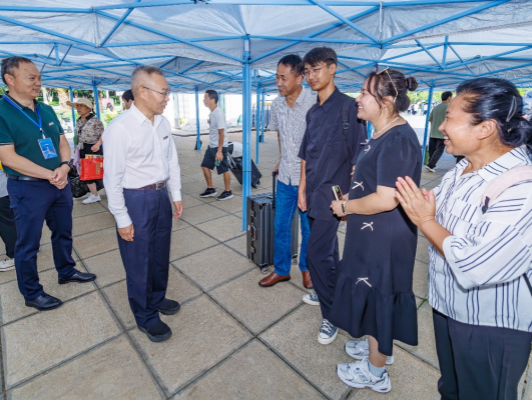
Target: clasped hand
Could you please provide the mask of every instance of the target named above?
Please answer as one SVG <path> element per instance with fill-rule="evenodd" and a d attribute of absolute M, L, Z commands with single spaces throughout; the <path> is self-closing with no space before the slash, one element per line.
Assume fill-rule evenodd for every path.
<path fill-rule="evenodd" d="M 409 176 L 404 179 L 399 177 L 396 183 L 396 196 L 405 212 L 414 224 L 418 227 L 429 221 L 435 220 L 436 208 L 436 200 L 433 190 L 419 189 L 415 183 Z"/>
<path fill-rule="evenodd" d="M 68 181 L 68 174 L 70 167 L 68 169 L 63 166 L 58 167 L 60 168 L 55 169 L 52 173 L 52 174 L 48 179 L 51 184 L 55 186 L 59 189 L 62 189 L 67 185 Z"/>

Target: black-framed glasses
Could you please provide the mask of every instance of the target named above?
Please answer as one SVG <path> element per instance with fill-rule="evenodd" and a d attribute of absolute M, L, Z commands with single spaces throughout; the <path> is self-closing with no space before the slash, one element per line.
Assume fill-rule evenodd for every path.
<path fill-rule="evenodd" d="M 164 96 L 164 98 L 169 97 L 170 97 L 171 93 L 171 91 L 161 92 L 158 91 L 148 87 L 143 86 L 143 88 L 147 89 L 160 94 Z"/>
<path fill-rule="evenodd" d="M 320 72 L 323 68 L 324 67 L 320 67 L 320 68 L 309 69 L 305 69 L 303 73 L 304 73 L 304 75 L 308 77 L 311 76 L 318 76 Z"/>
<path fill-rule="evenodd" d="M 396 92 L 396 96 L 394 98 L 394 102 L 395 102 L 399 94 L 397 89 L 388 71 L 389 69 L 389 67 L 387 67 L 382 70 L 379 71 L 375 74 L 379 75 L 383 73 L 384 71 L 387 74 Z"/>

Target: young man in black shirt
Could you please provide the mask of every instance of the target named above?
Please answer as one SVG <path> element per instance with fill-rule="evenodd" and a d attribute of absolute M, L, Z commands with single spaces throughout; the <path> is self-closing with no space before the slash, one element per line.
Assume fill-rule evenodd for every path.
<path fill-rule="evenodd" d="M 306 79 L 312 90 L 318 92 L 318 103 L 309 110 L 307 117 L 307 126 L 299 154 L 302 161 L 298 204 L 300 209 L 308 212 L 311 231 L 308 243 L 307 261 L 316 294 L 309 294 L 304 297 L 304 301 L 310 304 L 320 304 L 323 318 L 317 340 L 322 344 L 332 343 L 337 336 L 338 328 L 332 325 L 328 320 L 336 280 L 335 271 L 339 264 L 339 255 L 337 235 L 339 220 L 331 211 L 330 204 L 334 198 L 332 187 L 337 184 L 346 195 L 349 191 L 351 175 L 359 152 L 367 140 L 365 124 L 357 118 L 357 105 L 353 98 L 341 93 L 335 86 L 334 79 L 337 68 L 337 56 L 333 49 L 326 47 L 318 47 L 308 52 L 303 59 Z"/>

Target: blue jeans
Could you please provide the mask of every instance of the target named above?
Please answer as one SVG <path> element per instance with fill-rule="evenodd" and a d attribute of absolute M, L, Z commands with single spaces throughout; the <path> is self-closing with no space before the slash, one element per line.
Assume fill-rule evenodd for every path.
<path fill-rule="evenodd" d="M 298 186 L 287 185 L 278 180 L 276 198 L 275 223 L 274 256 L 275 273 L 282 276 L 290 274 L 292 260 L 291 241 L 291 228 L 295 211 L 299 210 L 302 239 L 301 247 L 299 257 L 299 266 L 302 271 L 308 271 L 306 254 L 308 239 L 310 235 L 310 230 L 308 218 L 306 212 L 302 212 L 298 208 Z"/>

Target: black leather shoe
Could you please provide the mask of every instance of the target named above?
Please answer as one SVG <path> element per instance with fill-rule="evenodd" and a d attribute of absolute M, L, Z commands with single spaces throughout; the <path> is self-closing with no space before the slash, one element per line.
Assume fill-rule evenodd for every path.
<path fill-rule="evenodd" d="M 163 322 L 164 321 L 159 320 L 156 324 L 148 328 L 145 328 L 138 326 L 138 329 L 147 335 L 149 339 L 153 342 L 162 342 L 170 338 L 172 334 L 172 332 L 168 325 Z"/>
<path fill-rule="evenodd" d="M 179 311 L 181 307 L 179 303 L 176 301 L 169 299 L 165 299 L 162 304 L 158 309 L 158 312 L 165 315 L 171 315 L 175 314 Z"/>
<path fill-rule="evenodd" d="M 97 276 L 95 274 L 89 273 L 84 273 L 77 271 L 73 274 L 73 275 L 67 278 L 59 278 L 58 281 L 59 284 L 65 284 L 73 282 L 77 282 L 82 283 L 90 282 L 95 280 Z"/>
<path fill-rule="evenodd" d="M 29 307 L 33 307 L 40 311 L 45 311 L 54 309 L 59 307 L 64 303 L 60 299 L 56 298 L 45 293 L 42 294 L 42 295 L 32 300 L 25 300 L 25 305 Z"/>

